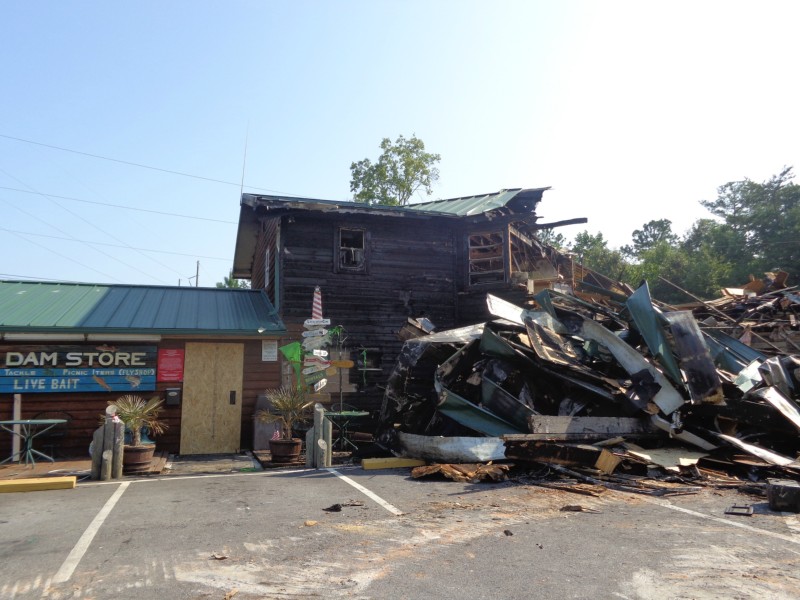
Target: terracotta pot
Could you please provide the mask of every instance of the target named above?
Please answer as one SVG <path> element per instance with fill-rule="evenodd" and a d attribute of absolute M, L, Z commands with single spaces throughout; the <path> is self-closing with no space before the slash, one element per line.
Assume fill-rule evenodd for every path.
<path fill-rule="evenodd" d="M 155 449 L 155 444 L 149 444 L 136 446 L 125 445 L 123 451 L 123 473 L 132 475 L 137 474 L 144 474 L 149 472 Z"/>
<path fill-rule="evenodd" d="M 299 461 L 302 445 L 302 440 L 298 438 L 290 439 L 274 439 L 269 441 L 271 456 L 271 461 L 275 463 L 295 463 Z"/>

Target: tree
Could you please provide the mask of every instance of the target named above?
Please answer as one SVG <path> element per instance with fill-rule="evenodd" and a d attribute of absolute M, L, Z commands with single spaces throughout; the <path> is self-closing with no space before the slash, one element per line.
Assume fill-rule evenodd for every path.
<path fill-rule="evenodd" d="M 568 246 L 568 241 L 564 235 L 560 233 L 556 233 L 553 228 L 544 228 L 537 231 L 536 236 L 542 243 L 553 247 L 558 250 L 566 250 Z"/>
<path fill-rule="evenodd" d="M 678 241 L 678 237 L 673 233 L 671 228 L 672 222 L 668 219 L 661 219 L 657 220 L 652 220 L 643 225 L 642 229 L 635 230 L 632 234 L 633 246 L 627 246 L 622 248 L 623 252 L 629 256 L 638 257 L 645 251 L 650 249 L 663 242 L 673 245 Z"/>
<path fill-rule="evenodd" d="M 628 266 L 619 250 L 609 248 L 601 232 L 594 235 L 585 230 L 577 235 L 570 250 L 576 254 L 579 263 L 597 272 L 613 279 L 622 280 Z"/>
<path fill-rule="evenodd" d="M 352 163 L 350 167 L 351 175 L 350 189 L 354 194 L 354 201 L 370 204 L 405 206 L 417 191 L 424 190 L 428 196 L 432 194 L 432 184 L 439 179 L 439 172 L 435 165 L 441 160 L 440 154 L 426 153 L 424 143 L 414 135 L 408 140 L 401 134 L 393 144 L 389 138 L 384 138 L 380 145 L 382 152 L 376 163 L 372 163 L 368 158 Z"/>
<path fill-rule="evenodd" d="M 791 167 L 785 167 L 781 172 L 764 182 L 758 183 L 748 179 L 726 183 L 718 188 L 718 198 L 714 201 L 701 202 L 711 213 L 723 219 L 725 225 L 735 233 L 738 246 L 732 246 L 727 254 L 736 258 L 737 270 L 745 264 L 756 277 L 762 272 L 778 268 L 789 271 L 796 275 L 800 269 L 800 193 L 800 185 L 793 183 L 794 175 Z"/>
<path fill-rule="evenodd" d="M 216 285 L 217 288 L 226 288 L 245 289 L 249 289 L 250 287 L 249 283 L 246 280 L 236 279 L 232 277 L 232 268 L 228 276 L 226 276 L 222 282 L 217 282 Z"/>

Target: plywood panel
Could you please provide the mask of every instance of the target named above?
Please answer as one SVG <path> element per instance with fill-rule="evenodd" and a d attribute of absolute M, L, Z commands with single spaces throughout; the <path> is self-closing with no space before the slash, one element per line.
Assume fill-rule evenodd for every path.
<path fill-rule="evenodd" d="M 180 454 L 205 454 L 234 452 L 239 450 L 241 431 L 242 397 L 242 383 L 244 356 L 244 344 L 224 343 L 186 343 Z M 235 404 L 230 403 L 231 393 L 235 393 Z"/>

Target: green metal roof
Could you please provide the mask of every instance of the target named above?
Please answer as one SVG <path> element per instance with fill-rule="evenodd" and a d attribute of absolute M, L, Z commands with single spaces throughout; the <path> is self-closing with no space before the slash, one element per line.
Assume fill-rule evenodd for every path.
<path fill-rule="evenodd" d="M 458 198 L 411 204 L 404 206 L 373 205 L 351 201 L 335 201 L 309 198 L 248 194 L 243 194 L 241 202 L 243 207 L 288 208 L 324 212 L 350 212 L 396 216 L 417 215 L 459 217 L 476 215 L 512 205 L 526 212 L 533 212 L 542 195 L 550 187 L 525 189 L 519 188 L 502 190 L 498 192 Z"/>
<path fill-rule="evenodd" d="M 526 211 L 534 212 L 536 203 L 540 202 L 543 192 L 550 188 L 522 189 L 521 188 L 504 190 L 494 193 L 451 199 L 412 204 L 404 208 L 408 210 L 459 216 L 473 216 L 508 206 L 513 201 Z"/>
<path fill-rule="evenodd" d="M 252 336 L 285 332 L 285 327 L 263 290 L 119 285 L 104 285 L 69 283 L 0 281 L 0 331 L 54 333 L 123 333 L 231 335 Z"/>

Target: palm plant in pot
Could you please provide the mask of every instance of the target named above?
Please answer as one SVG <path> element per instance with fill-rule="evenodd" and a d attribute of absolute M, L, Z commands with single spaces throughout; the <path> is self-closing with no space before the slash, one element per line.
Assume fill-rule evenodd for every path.
<path fill-rule="evenodd" d="M 123 470 L 127 473 L 143 472 L 148 470 L 154 454 L 155 444 L 151 443 L 142 444 L 142 431 L 145 427 L 150 435 L 157 435 L 163 433 L 169 426 L 161 417 L 163 400 L 156 395 L 148 400 L 136 395 L 125 395 L 108 403 L 116 409 L 116 415 L 131 433 L 131 443 L 124 446 L 123 459 Z"/>
<path fill-rule="evenodd" d="M 278 388 L 265 390 L 265 394 L 272 408 L 258 410 L 253 417 L 261 423 L 277 423 L 279 427 L 279 436 L 270 440 L 270 449 L 272 462 L 283 463 L 290 463 L 298 461 L 302 446 L 302 439 L 294 437 L 294 427 L 310 416 L 314 401 L 306 398 L 305 392 L 302 388 L 294 386 L 290 387 L 284 386 Z"/>

